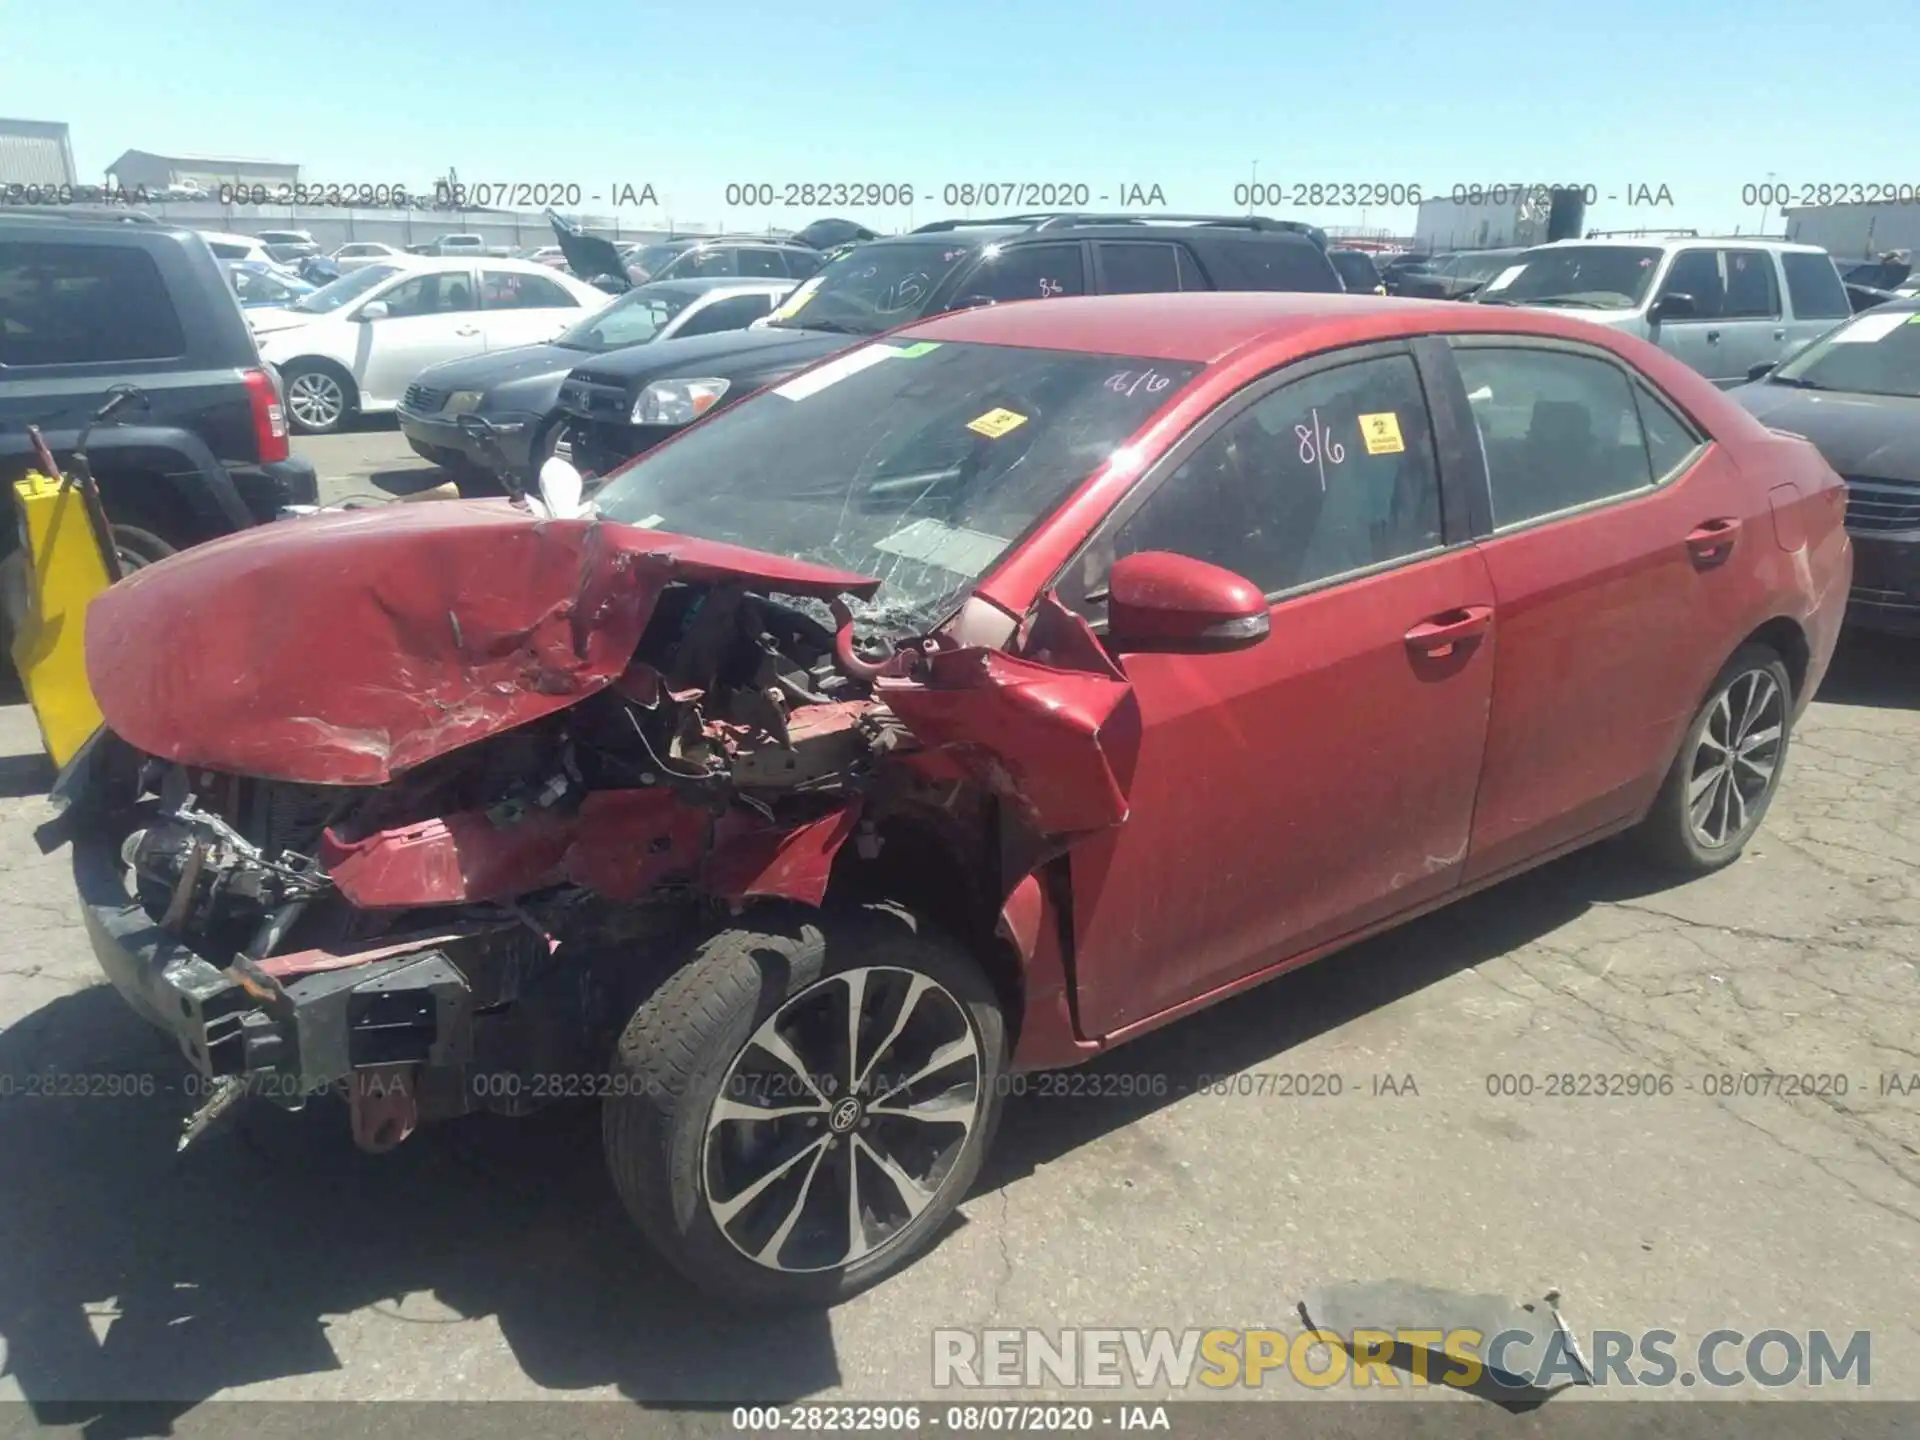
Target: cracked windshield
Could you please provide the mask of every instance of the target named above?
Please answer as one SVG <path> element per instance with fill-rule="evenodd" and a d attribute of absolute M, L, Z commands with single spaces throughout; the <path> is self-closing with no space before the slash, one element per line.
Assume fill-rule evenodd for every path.
<path fill-rule="evenodd" d="M 614 477 L 596 499 L 605 518 L 761 550 L 879 578 L 884 586 L 862 616 L 867 629 L 900 637 L 935 622 L 1024 533 L 1103 463 L 1199 369 L 1187 363 L 964 343 L 889 341 L 862 347 L 726 412 Z"/>

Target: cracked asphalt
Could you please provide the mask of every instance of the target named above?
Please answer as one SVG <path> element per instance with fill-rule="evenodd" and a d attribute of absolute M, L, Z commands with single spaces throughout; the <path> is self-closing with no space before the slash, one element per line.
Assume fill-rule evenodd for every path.
<path fill-rule="evenodd" d="M 1920 645 L 1849 635 L 1827 685 L 1793 738 L 1784 787 L 1747 856 L 1722 874 L 1676 887 L 1615 844 L 1573 856 L 1309 968 L 1013 1097 L 983 1180 L 938 1248 L 905 1274 L 827 1316 L 735 1317 L 708 1308 L 636 1245 L 603 1172 L 591 1110 L 430 1128 L 382 1158 L 353 1151 L 341 1112 L 255 1110 L 176 1157 L 182 1065 L 97 976 L 60 856 L 41 858 L 28 831 L 48 810 L 30 713 L 0 707 L 0 1076 L 16 1093 L 0 1102 L 0 1400 L 283 1398 L 931 1399 L 934 1327 L 1298 1327 L 1294 1302 L 1322 1283 L 1390 1279 L 1526 1299 L 1556 1288 L 1573 1331 L 1671 1329 L 1686 1348 L 1714 1329 L 1872 1332 L 1871 1388 L 1828 1387 L 1829 1398 L 1920 1399 L 1920 880 Z M 153 1076 L 149 1097 L 25 1096 L 28 1077 L 51 1073 Z M 1555 1096 L 1560 1077 L 1656 1076 L 1637 1094 Z M 340 437 L 374 459 L 396 435 Z"/>

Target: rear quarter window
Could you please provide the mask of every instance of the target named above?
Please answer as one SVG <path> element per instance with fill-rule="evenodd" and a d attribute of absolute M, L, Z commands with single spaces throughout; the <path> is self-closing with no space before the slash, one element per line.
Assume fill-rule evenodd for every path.
<path fill-rule="evenodd" d="M 1851 307 L 1843 284 L 1829 255 L 1803 252 L 1782 252 L 1781 259 L 1793 312 L 1797 319 L 1840 319 L 1850 315 Z"/>
<path fill-rule="evenodd" d="M 23 367 L 172 359 L 185 354 L 185 341 L 178 317 L 157 264 L 147 252 L 134 246 L 35 242 L 0 242 L 0 365 Z"/>
<path fill-rule="evenodd" d="M 1208 244 L 1196 246 L 1215 286 L 1224 290 L 1265 290 L 1338 293 L 1344 288 L 1328 257 L 1307 239 L 1283 238 L 1212 238 Z"/>

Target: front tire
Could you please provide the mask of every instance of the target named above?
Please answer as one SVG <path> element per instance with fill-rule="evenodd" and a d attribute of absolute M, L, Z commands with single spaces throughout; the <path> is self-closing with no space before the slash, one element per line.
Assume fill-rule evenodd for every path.
<path fill-rule="evenodd" d="M 703 1290 L 735 1304 L 823 1306 L 843 1300 L 903 1267 L 926 1248 L 975 1179 L 999 1117 L 1006 1060 L 1005 1026 L 992 986 L 962 946 L 902 912 L 882 905 L 820 912 L 784 906 L 755 908 L 741 925 L 714 934 L 635 1011 L 618 1044 L 602 1130 L 607 1163 L 621 1199 L 652 1247 Z"/>
<path fill-rule="evenodd" d="M 1735 861 L 1760 825 L 1777 789 L 1787 755 L 1793 699 L 1791 679 L 1779 655 L 1769 647 L 1752 643 L 1741 647 L 1719 673 L 1687 730 L 1679 752 L 1648 815 L 1637 832 L 1644 849 L 1663 864 L 1686 873 L 1706 875 Z"/>
<path fill-rule="evenodd" d="M 357 401 L 352 384 L 333 366 L 313 360 L 297 360 L 283 370 L 288 415 L 295 431 L 302 434 L 329 434 L 338 432 L 355 411 Z"/>

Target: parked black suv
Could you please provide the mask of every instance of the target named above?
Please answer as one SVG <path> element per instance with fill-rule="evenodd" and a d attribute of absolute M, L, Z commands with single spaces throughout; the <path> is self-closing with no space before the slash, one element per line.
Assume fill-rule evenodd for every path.
<path fill-rule="evenodd" d="M 866 241 L 829 262 L 755 328 L 707 337 L 671 340 L 599 356 L 572 371 L 560 392 L 574 463 L 589 475 L 602 474 L 665 439 L 687 423 L 795 372 L 856 340 L 947 310 L 1008 301 L 1085 294 L 1223 290 L 1343 291 L 1343 284 L 1328 256 L 1324 233 L 1307 225 L 1255 216 L 1137 216 L 1062 213 L 934 222 L 905 235 Z"/>
<path fill-rule="evenodd" d="M 119 544 L 134 559 L 152 559 L 179 547 L 272 520 L 285 505 L 315 503 L 317 487 L 312 462 L 291 455 L 280 380 L 263 361 L 225 272 L 198 234 L 104 207 L 98 211 L 0 207 L 0 483 L 10 486 L 31 466 L 27 426 L 38 425 L 59 462 L 113 385 L 133 385 L 142 398 L 89 438 L 90 461 Z M 17 547 L 16 525 L 0 524 L 0 564 Z"/>

